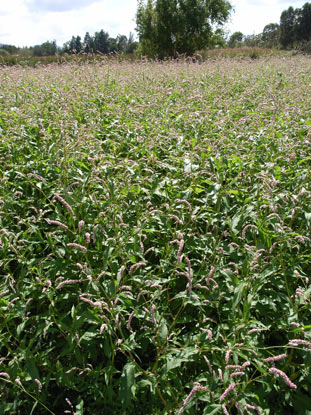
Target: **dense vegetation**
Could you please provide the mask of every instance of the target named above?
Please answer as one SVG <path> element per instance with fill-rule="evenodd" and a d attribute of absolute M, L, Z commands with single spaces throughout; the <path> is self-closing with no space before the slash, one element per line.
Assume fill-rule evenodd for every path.
<path fill-rule="evenodd" d="M 71 40 L 65 43 L 62 48 L 57 47 L 56 41 L 48 41 L 33 47 L 18 48 L 10 45 L 1 45 L 0 52 L 0 56 L 6 56 L 7 54 L 14 55 L 41 57 L 68 54 L 104 54 L 119 53 L 132 54 L 137 47 L 137 43 L 134 39 L 134 36 L 131 32 L 128 38 L 124 35 L 119 35 L 115 38 L 109 36 L 109 33 L 101 30 L 93 35 L 90 35 L 88 31 L 84 37 L 83 42 L 80 36 L 72 36 Z"/>
<path fill-rule="evenodd" d="M 255 35 L 244 36 L 242 32 L 239 31 L 232 34 L 228 41 L 228 46 L 232 47 L 243 46 L 261 46 L 273 48 L 292 49 L 299 49 L 305 52 L 311 53 L 311 3 L 306 3 L 300 8 L 296 8 L 290 7 L 282 12 L 280 18 L 280 23 L 271 23 L 265 26 L 262 33 Z"/>
<path fill-rule="evenodd" d="M 0 44 L 0 64 L 5 65 L 36 63 L 41 58 L 56 56 L 55 59 L 45 59 L 45 61 L 60 61 L 59 55 L 85 54 L 98 55 L 120 54 L 161 59 L 169 57 L 177 57 L 181 55 L 191 56 L 196 53 L 203 53 L 211 49 L 251 47 L 289 50 L 293 49 L 309 54 L 311 53 L 311 3 L 306 3 L 300 8 L 290 7 L 282 12 L 279 23 L 270 23 L 265 26 L 262 33 L 249 35 L 245 35 L 240 31 L 234 32 L 229 36 L 223 27 L 232 12 L 232 5 L 226 0 L 215 0 L 211 2 L 198 0 L 181 0 L 177 2 L 172 0 L 139 0 L 136 18 L 138 40 L 137 42 L 132 32 L 127 36 L 119 34 L 116 38 L 110 37 L 109 33 L 103 30 L 97 31 L 92 35 L 87 31 L 82 39 L 79 35 L 74 36 L 61 47 L 57 46 L 56 41 L 47 41 L 37 46 L 19 48 L 15 46 Z"/>
<path fill-rule="evenodd" d="M 123 414 L 129 415 L 254 414 L 268 415 L 283 414 L 307 415 L 311 413 L 310 238 L 311 213 L 310 146 L 310 59 L 305 57 L 224 60 L 202 63 L 100 63 L 29 68 L 0 68 L 0 182 L 0 413 L 8 415 L 40 415 L 68 413 L 80 415 Z"/>
<path fill-rule="evenodd" d="M 180 54 L 193 55 L 196 51 L 205 49 L 209 46 L 214 46 L 221 31 L 215 30 L 215 26 L 222 26 L 228 19 L 233 6 L 226 0 L 205 1 L 199 0 L 139 0 L 136 19 L 137 31 L 139 38 L 139 49 L 141 54 L 145 56 L 162 58 L 167 57 L 175 57 Z"/>

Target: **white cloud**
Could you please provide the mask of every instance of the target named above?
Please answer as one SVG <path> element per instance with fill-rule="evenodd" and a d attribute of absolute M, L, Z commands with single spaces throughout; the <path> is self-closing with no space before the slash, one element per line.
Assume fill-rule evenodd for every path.
<path fill-rule="evenodd" d="M 98 0 L 75 0 L 74 2 L 71 0 L 26 0 L 26 3 L 29 9 L 30 10 L 36 12 L 40 11 L 45 12 L 43 11 L 50 12 L 48 11 L 57 12 L 61 12 L 71 10 L 78 9 L 82 7 L 87 7 Z"/>
<path fill-rule="evenodd" d="M 114 37 L 118 34 L 123 34 L 128 35 L 130 31 L 134 32 L 135 26 L 135 16 L 137 4 L 136 0 L 102 0 L 104 1 L 80 0 L 72 4 L 79 4 L 80 7 L 69 10 L 67 8 L 69 1 L 65 1 L 63 6 L 67 10 L 51 10 L 52 0 L 44 0 L 39 9 L 27 8 L 30 4 L 30 0 L 10 0 L 11 5 L 0 5 L 0 43 L 13 44 L 19 46 L 29 46 L 42 43 L 47 40 L 56 40 L 58 45 L 62 46 L 64 42 L 70 40 L 73 35 L 79 35 L 83 38 L 86 32 L 93 33 L 102 29 Z M 39 3 L 39 0 L 31 0 L 31 4 Z M 87 7 L 81 6 L 87 3 Z"/>
<path fill-rule="evenodd" d="M 231 2 L 235 9 L 235 11 L 232 15 L 230 23 L 227 26 L 230 32 L 240 31 L 245 35 L 261 33 L 266 25 L 270 23 L 279 23 L 282 11 L 293 5 L 296 7 L 301 7 L 306 1 L 270 0 L 232 0 Z"/>
<path fill-rule="evenodd" d="M 48 40 L 56 40 L 60 47 L 73 36 L 79 35 L 83 38 L 87 30 L 91 34 L 102 29 L 114 37 L 118 34 L 128 35 L 130 31 L 134 32 L 135 26 L 135 16 L 137 8 L 137 0 L 0 0 L 0 43 L 13 44 L 17 46 L 29 46 L 42 43 Z M 231 32 L 240 31 L 244 34 L 260 33 L 266 24 L 279 22 L 281 12 L 290 6 L 301 7 L 306 1 L 268 0 L 230 0 L 236 9 L 226 27 Z"/>

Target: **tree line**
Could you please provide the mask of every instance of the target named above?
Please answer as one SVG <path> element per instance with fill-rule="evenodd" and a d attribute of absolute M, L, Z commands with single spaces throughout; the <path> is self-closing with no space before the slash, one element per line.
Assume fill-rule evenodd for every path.
<path fill-rule="evenodd" d="M 229 1 L 225 0 L 139 0 L 136 16 L 136 29 L 138 36 L 138 43 L 131 32 L 128 37 L 124 35 L 119 35 L 115 38 L 111 37 L 108 32 L 101 30 L 92 35 L 88 31 L 83 39 L 79 36 L 74 36 L 60 48 L 55 41 L 49 41 L 27 48 L 20 48 L 10 45 L 0 45 L 0 56 L 6 54 L 21 54 L 37 56 L 52 56 L 58 54 L 77 54 L 84 53 L 101 54 L 120 53 L 131 54 L 135 52 L 140 55 L 162 58 L 167 56 L 173 57 L 179 54 L 191 55 L 197 51 L 209 48 L 216 48 L 250 46 L 290 49 L 308 45 L 311 53 L 311 3 L 306 3 L 300 8 L 290 7 L 282 12 L 279 23 L 271 23 L 265 26 L 261 34 L 245 36 L 239 30 L 228 37 L 223 27 L 229 18 L 233 8 Z"/>
<path fill-rule="evenodd" d="M 258 35 L 244 36 L 242 32 L 236 32 L 231 35 L 228 41 L 228 47 L 234 47 L 246 45 L 249 46 L 261 46 L 270 48 L 275 47 L 279 47 L 284 49 L 303 48 L 311 41 L 311 3 L 306 3 L 300 8 L 295 9 L 291 6 L 282 12 L 280 18 L 280 23 L 271 23 L 265 26 L 262 33 L 258 34 Z"/>
<path fill-rule="evenodd" d="M 135 41 L 133 33 L 130 33 L 128 37 L 124 35 L 119 35 L 115 38 L 110 37 L 108 32 L 102 31 L 96 32 L 93 37 L 87 31 L 84 37 L 83 42 L 80 36 L 72 36 L 71 40 L 65 43 L 62 49 L 62 53 L 82 53 L 80 52 L 89 53 L 97 53 L 106 54 L 118 52 L 122 52 L 128 54 L 132 54 L 135 50 L 137 46 L 137 42 Z"/>
<path fill-rule="evenodd" d="M 20 48 L 10 45 L 0 45 L 0 55 L 11 54 L 11 55 L 15 54 L 30 55 L 39 57 L 44 56 L 53 56 L 57 54 L 73 54 L 86 53 L 101 54 L 118 53 L 133 54 L 138 44 L 134 38 L 134 34 L 130 33 L 128 37 L 125 35 L 118 35 L 116 38 L 110 37 L 109 33 L 101 30 L 92 35 L 87 31 L 83 39 L 79 36 L 74 36 L 68 41 L 61 48 L 57 46 L 56 41 L 47 41 L 39 45 L 36 45 L 32 47 L 26 47 Z"/>

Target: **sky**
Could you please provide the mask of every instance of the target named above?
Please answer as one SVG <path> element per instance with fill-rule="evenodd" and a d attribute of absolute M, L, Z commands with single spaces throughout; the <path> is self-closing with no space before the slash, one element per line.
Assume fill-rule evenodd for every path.
<path fill-rule="evenodd" d="M 115 37 L 119 34 L 127 35 L 131 32 L 135 33 L 135 15 L 137 7 L 137 0 L 11 0 L 0 0 L 0 44 L 9 44 L 17 46 L 31 46 L 42 43 L 48 40 L 56 40 L 58 46 L 61 46 L 73 36 L 81 35 L 82 39 L 87 31 L 92 35 L 97 31 L 103 30 L 108 32 L 111 37 Z M 230 33 L 240 30 L 243 34 L 248 35 L 262 32 L 265 25 L 271 23 L 279 23 L 281 12 L 290 6 L 300 7 L 308 1 L 286 0 L 230 0 L 235 9 L 225 29 Z"/>

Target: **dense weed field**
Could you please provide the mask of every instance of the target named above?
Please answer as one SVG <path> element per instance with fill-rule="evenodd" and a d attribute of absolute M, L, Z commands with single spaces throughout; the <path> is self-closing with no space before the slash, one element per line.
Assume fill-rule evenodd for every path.
<path fill-rule="evenodd" d="M 182 415 L 243 414 L 248 415 L 311 414 L 311 321 L 310 317 L 311 223 L 311 111 L 311 58 L 295 56 L 256 59 L 220 59 L 205 63 L 120 63 L 68 64 L 25 69 L 16 67 L 0 69 L 0 409 L 0 414 L 23 415 L 73 414 L 80 415 Z"/>

